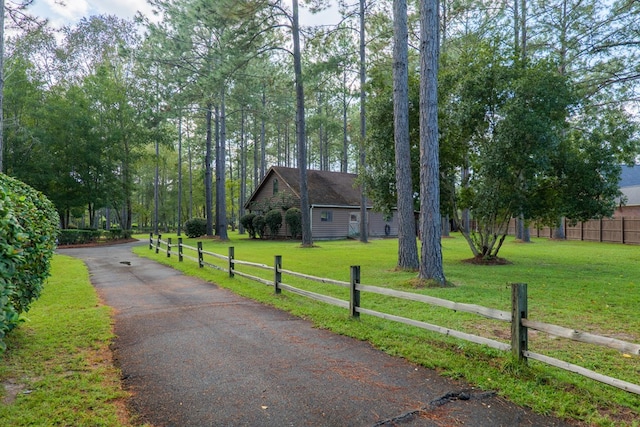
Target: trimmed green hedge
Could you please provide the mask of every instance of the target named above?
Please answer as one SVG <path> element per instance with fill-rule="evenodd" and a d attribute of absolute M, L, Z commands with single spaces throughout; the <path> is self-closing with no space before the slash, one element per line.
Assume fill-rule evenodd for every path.
<path fill-rule="evenodd" d="M 113 229 L 105 231 L 104 230 L 88 229 L 64 229 L 60 231 L 58 238 L 58 245 L 60 246 L 84 244 L 88 244 L 97 242 L 102 239 L 114 241 L 112 240 L 130 239 L 132 236 L 132 231 L 130 230 Z"/>
<path fill-rule="evenodd" d="M 3 340 L 5 333 L 16 327 L 20 313 L 28 311 L 31 303 L 39 297 L 50 270 L 50 261 L 55 249 L 58 232 L 59 217 L 53 204 L 41 193 L 22 182 L 0 173 L 0 200 L 2 204 L 0 215 L 0 227 L 3 231 L 0 235 L 0 287 L 0 312 L 2 316 L 0 320 L 0 349 L 6 348 Z"/>
<path fill-rule="evenodd" d="M 188 237 L 192 238 L 196 238 L 207 234 L 207 220 L 203 218 L 191 218 L 185 222 L 185 233 Z"/>
<path fill-rule="evenodd" d="M 12 279 L 15 275 L 19 267 L 24 261 L 22 254 L 22 246 L 26 238 L 11 208 L 12 204 L 4 187 L 0 185 L 0 350 L 5 350 L 6 346 L 4 342 L 5 335 L 17 324 L 19 315 L 14 306 L 10 303 L 10 299 L 16 292 L 16 286 Z"/>
<path fill-rule="evenodd" d="M 58 244 L 61 246 L 67 245 L 84 244 L 97 242 L 102 236 L 102 231 L 93 229 L 92 230 L 78 229 L 65 229 L 60 231 L 58 239 Z"/>

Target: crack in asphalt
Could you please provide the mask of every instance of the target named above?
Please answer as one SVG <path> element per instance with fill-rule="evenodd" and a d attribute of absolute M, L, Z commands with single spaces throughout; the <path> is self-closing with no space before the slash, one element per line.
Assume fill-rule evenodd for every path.
<path fill-rule="evenodd" d="M 497 394 L 495 391 L 491 391 L 479 393 L 473 393 L 466 391 L 461 391 L 459 392 L 448 392 L 441 396 L 429 402 L 425 407 L 416 409 L 385 420 L 382 420 L 373 425 L 373 427 L 394 426 L 400 422 L 407 422 L 422 413 L 426 413 L 453 401 L 460 400 L 481 400 L 493 397 Z"/>

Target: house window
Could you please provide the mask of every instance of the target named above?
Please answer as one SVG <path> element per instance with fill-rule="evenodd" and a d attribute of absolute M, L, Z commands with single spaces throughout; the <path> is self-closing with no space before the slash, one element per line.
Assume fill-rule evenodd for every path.
<path fill-rule="evenodd" d="M 277 179 L 274 179 L 273 184 L 273 193 L 274 195 L 278 193 L 279 189 L 279 184 Z"/>
<path fill-rule="evenodd" d="M 320 221 L 323 222 L 332 222 L 332 211 L 321 211 L 320 216 Z"/>

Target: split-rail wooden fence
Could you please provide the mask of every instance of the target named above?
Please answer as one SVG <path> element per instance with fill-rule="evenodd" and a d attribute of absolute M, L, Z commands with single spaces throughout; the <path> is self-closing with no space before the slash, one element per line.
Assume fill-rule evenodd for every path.
<path fill-rule="evenodd" d="M 351 316 L 357 318 L 362 314 L 373 316 L 417 327 L 507 352 L 511 351 L 516 359 L 523 363 L 530 359 L 572 372 L 626 391 L 640 395 L 640 385 L 607 376 L 574 364 L 528 350 L 528 330 L 534 330 L 576 341 L 611 348 L 630 355 L 640 356 L 640 344 L 628 342 L 560 326 L 528 319 L 527 285 L 523 283 L 515 283 L 511 285 L 511 311 L 504 311 L 471 304 L 456 302 L 420 294 L 367 285 L 360 283 L 360 266 L 350 266 L 350 282 L 314 276 L 282 268 L 282 257 L 278 255 L 274 256 L 274 266 L 236 259 L 234 247 L 229 247 L 227 256 L 203 250 L 202 242 L 197 242 L 197 247 L 185 245 L 180 237 L 175 245 L 169 237 L 165 242 L 159 234 L 155 240 L 152 233 L 149 240 L 149 249 L 155 249 L 156 253 L 165 252 L 167 257 L 171 257 L 176 247 L 180 263 L 186 258 L 198 263 L 199 267 L 208 267 L 228 273 L 230 277 L 239 276 L 273 287 L 275 294 L 280 294 L 283 290 L 349 310 Z M 365 308 L 360 305 L 362 293 L 369 293 L 419 302 L 456 311 L 469 313 L 496 320 L 511 323 L 511 343 L 507 343 L 424 322 Z M 284 283 L 282 279 L 283 275 L 347 288 L 351 291 L 349 301 L 298 288 Z M 237 270 L 237 266 L 246 266 L 273 272 L 273 280 L 269 280 Z M 222 266 L 205 259 L 205 255 L 225 262 Z M 191 251 L 195 256 L 185 254 L 185 250 Z"/>

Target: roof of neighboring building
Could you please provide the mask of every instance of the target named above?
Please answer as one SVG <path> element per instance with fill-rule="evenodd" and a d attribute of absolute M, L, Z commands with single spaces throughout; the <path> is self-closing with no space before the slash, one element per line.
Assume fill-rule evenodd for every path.
<path fill-rule="evenodd" d="M 626 199 L 626 206 L 635 206 L 640 205 L 640 165 L 635 165 L 633 166 L 623 166 L 619 183 L 620 189 Z"/>
<path fill-rule="evenodd" d="M 640 166 L 635 165 L 633 166 L 622 166 L 622 170 L 619 183 L 619 187 L 621 188 L 635 186 L 640 186 Z"/>
<path fill-rule="evenodd" d="M 356 174 L 329 171 L 307 170 L 307 176 L 309 204 L 314 205 L 355 206 L 360 206 L 361 193 L 359 187 L 355 185 Z M 280 181 L 280 185 L 286 184 L 290 189 L 299 199 L 300 179 L 300 171 L 296 168 L 292 168 L 273 166 L 269 170 L 256 190 L 249 199 L 247 204 L 251 202 L 254 198 L 262 189 L 265 184 L 269 179 L 271 175 L 276 175 Z"/>

